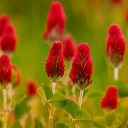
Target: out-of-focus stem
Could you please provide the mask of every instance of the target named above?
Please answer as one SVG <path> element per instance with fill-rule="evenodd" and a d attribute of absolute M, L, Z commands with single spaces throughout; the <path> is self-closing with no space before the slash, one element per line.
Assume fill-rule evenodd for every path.
<path fill-rule="evenodd" d="M 52 91 L 54 95 L 55 93 L 56 82 L 53 82 L 52 87 Z"/>
<path fill-rule="evenodd" d="M 79 103 L 80 109 L 82 104 L 82 99 L 84 90 L 80 90 Z"/>
<path fill-rule="evenodd" d="M 3 89 L 3 109 L 6 110 L 7 108 L 7 98 L 6 89 Z"/>
<path fill-rule="evenodd" d="M 50 103 L 49 108 L 49 128 L 52 128 L 53 126 L 53 119 L 54 109 L 51 105 Z"/>
<path fill-rule="evenodd" d="M 114 68 L 114 80 L 118 80 L 118 73 L 119 69 L 118 68 Z"/>

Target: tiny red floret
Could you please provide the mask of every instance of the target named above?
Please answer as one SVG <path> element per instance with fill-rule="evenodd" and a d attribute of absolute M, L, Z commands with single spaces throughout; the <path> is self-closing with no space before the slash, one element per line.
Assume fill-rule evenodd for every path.
<path fill-rule="evenodd" d="M 106 111 L 111 110 L 115 110 L 117 108 L 118 102 L 118 89 L 114 86 L 109 86 L 104 97 L 102 98 L 101 105 L 102 109 Z"/>
<path fill-rule="evenodd" d="M 38 95 L 37 94 L 37 90 L 38 86 L 36 82 L 35 81 L 31 79 L 32 80 L 28 80 L 27 83 L 26 91 L 28 96 Z"/>
<path fill-rule="evenodd" d="M 74 54 L 76 50 L 76 44 L 74 38 L 70 35 L 66 35 L 62 38 L 63 52 L 64 59 L 68 61 L 71 60 L 74 55 Z"/>
<path fill-rule="evenodd" d="M 110 1 L 116 4 L 119 4 L 123 2 L 123 0 L 112 0 Z"/>
<path fill-rule="evenodd" d="M 65 30 L 66 16 L 64 12 L 64 10 L 62 4 L 59 2 L 52 2 L 50 6 L 50 8 L 47 18 L 47 23 L 46 28 L 43 34 L 43 35 L 45 39 L 46 40 L 50 42 L 57 40 L 60 40 L 62 36 L 62 34 L 63 34 Z"/>
<path fill-rule="evenodd" d="M 83 90 L 89 87 L 90 84 L 91 86 L 92 82 L 91 78 L 93 71 L 93 65 L 92 63 L 93 61 L 90 54 L 90 49 L 88 45 L 89 44 L 83 43 L 81 45 L 80 43 L 77 47 L 76 53 L 75 54 L 72 60 L 73 61 L 72 63 L 72 67 L 70 73 L 70 77 L 74 84 L 78 86 L 79 89 Z"/>
<path fill-rule="evenodd" d="M 46 71 L 48 76 L 52 81 L 56 81 L 64 75 L 65 68 L 63 54 L 62 46 L 61 42 L 57 41 L 58 42 L 54 42 L 51 48 L 47 59 L 46 60 Z"/>
<path fill-rule="evenodd" d="M 8 56 L 9 55 L 3 54 L 0 58 L 0 83 L 3 87 L 4 89 L 7 85 L 7 84 L 12 82 L 12 78 L 11 65 L 10 60 Z"/>
<path fill-rule="evenodd" d="M 10 21 L 9 16 L 6 14 L 2 14 L 0 17 L 0 37 L 2 33 L 6 24 L 8 24 Z"/>
<path fill-rule="evenodd" d="M 113 25 L 110 26 L 108 30 L 108 36 L 106 40 L 106 52 L 110 62 L 110 66 L 114 68 L 115 67 L 121 67 L 123 63 L 124 54 L 126 49 L 126 42 L 124 36 L 123 36 L 121 31 L 118 25 L 113 24 Z"/>

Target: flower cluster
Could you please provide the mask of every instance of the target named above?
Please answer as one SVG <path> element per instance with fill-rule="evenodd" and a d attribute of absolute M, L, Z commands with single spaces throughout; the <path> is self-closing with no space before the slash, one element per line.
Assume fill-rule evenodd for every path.
<path fill-rule="evenodd" d="M 0 39 L 1 37 L 0 42 L 0 47 L 2 51 L 2 52 L 6 53 L 10 55 L 15 52 L 17 41 L 17 36 L 16 35 L 14 26 L 10 23 L 7 16 L 6 17 L 6 18 L 3 17 L 5 17 L 3 14 L 0 18 L 2 21 L 4 21 L 1 19 L 4 19 L 2 18 L 6 19 L 4 23 L 4 24 L 2 23 L 4 22 L 0 22 L 0 26 L 2 26 L 1 29 L 2 27 L 1 34 Z"/>
<path fill-rule="evenodd" d="M 62 46 L 61 42 L 57 41 L 59 42 L 54 42 L 51 48 L 47 59 L 46 60 L 46 71 L 49 78 L 54 82 L 55 82 L 64 75 L 65 68 L 63 54 Z"/>
<path fill-rule="evenodd" d="M 74 55 L 74 54 L 76 50 L 76 44 L 74 38 L 70 35 L 65 35 L 62 40 L 63 50 L 63 55 L 65 60 L 71 60 Z"/>
<path fill-rule="evenodd" d="M 36 92 L 38 87 L 37 83 L 33 80 L 31 79 L 32 80 L 28 80 L 27 83 L 26 91 L 28 96 L 36 95 L 38 93 Z"/>
<path fill-rule="evenodd" d="M 108 29 L 108 36 L 106 40 L 106 52 L 110 62 L 111 67 L 115 68 L 116 67 L 121 67 L 123 63 L 124 54 L 126 49 L 126 44 L 124 36 L 123 36 L 121 31 L 118 25 L 114 24 L 112 24 Z"/>
<path fill-rule="evenodd" d="M 89 44 L 83 43 L 81 45 L 80 43 L 77 47 L 76 53 L 75 54 L 72 60 L 73 61 L 72 63 L 72 67 L 70 73 L 70 77 L 74 84 L 78 86 L 79 89 L 83 90 L 87 88 L 88 86 L 92 84 L 91 75 L 92 77 L 93 69 L 93 65 L 92 63 L 93 61 L 90 54 L 90 49 L 88 45 Z"/>
<path fill-rule="evenodd" d="M 9 55 L 3 54 L 0 58 L 0 83 L 4 89 L 7 85 L 7 84 L 12 82 L 12 78 L 11 65 L 10 60 L 8 56 Z"/>
<path fill-rule="evenodd" d="M 109 86 L 104 97 L 102 98 L 101 105 L 102 109 L 106 111 L 113 110 L 115 110 L 117 108 L 118 100 L 118 89 L 114 86 Z"/>
<path fill-rule="evenodd" d="M 48 42 L 57 41 L 55 40 L 60 40 L 62 36 L 62 34 L 63 34 L 65 30 L 66 16 L 64 12 L 63 6 L 62 6 L 60 2 L 52 2 L 50 8 L 47 18 L 47 23 L 46 28 L 43 34 L 43 35 L 46 41 L 47 40 Z"/>

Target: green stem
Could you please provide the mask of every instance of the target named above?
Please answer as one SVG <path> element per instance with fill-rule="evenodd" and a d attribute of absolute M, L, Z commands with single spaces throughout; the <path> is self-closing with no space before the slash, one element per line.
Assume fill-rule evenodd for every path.
<path fill-rule="evenodd" d="M 85 90 L 80 90 L 79 103 L 80 109 L 82 104 L 82 99 L 84 91 Z"/>
<path fill-rule="evenodd" d="M 49 105 L 49 128 L 52 128 L 53 126 L 53 119 L 54 109 L 52 105 L 50 103 Z"/>

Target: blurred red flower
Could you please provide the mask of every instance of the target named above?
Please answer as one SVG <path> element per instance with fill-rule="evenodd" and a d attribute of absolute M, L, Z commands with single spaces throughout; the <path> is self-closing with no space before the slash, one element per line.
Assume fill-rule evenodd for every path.
<path fill-rule="evenodd" d="M 10 54 L 13 54 L 15 51 L 17 43 L 17 37 L 15 35 L 9 34 L 2 34 L 0 42 L 0 47 L 2 51 L 2 52 Z"/>
<path fill-rule="evenodd" d="M 118 89 L 114 86 L 109 86 L 104 97 L 102 98 L 101 105 L 102 109 L 106 111 L 111 110 L 109 111 L 114 110 L 117 108 L 118 100 Z"/>
<path fill-rule="evenodd" d="M 74 38 L 70 35 L 66 34 L 68 35 L 66 35 L 62 38 L 63 52 L 64 59 L 68 61 L 71 60 L 74 55 L 74 54 L 76 50 L 76 44 Z"/>
<path fill-rule="evenodd" d="M 106 52 L 110 62 L 111 67 L 121 67 L 123 63 L 124 54 L 126 49 L 126 44 L 124 36 L 123 36 L 121 31 L 118 25 L 114 24 L 110 25 L 110 26 L 108 30 L 108 36 L 106 40 Z"/>
<path fill-rule="evenodd" d="M 65 68 L 63 54 L 62 46 L 61 42 L 57 41 L 59 42 L 54 42 L 51 48 L 47 59 L 46 60 L 46 71 L 48 76 L 51 80 L 55 82 L 64 75 Z"/>
<path fill-rule="evenodd" d="M 2 33 L 6 24 L 8 24 L 10 21 L 9 16 L 6 14 L 2 14 L 0 17 L 0 37 Z"/>
<path fill-rule="evenodd" d="M 31 79 L 27 81 L 26 91 L 28 96 L 38 95 L 37 94 L 37 90 L 38 86 L 36 82 L 33 80 Z"/>
<path fill-rule="evenodd" d="M 77 47 L 76 53 L 75 54 L 72 60 L 73 60 L 72 65 L 71 71 L 70 73 L 70 77 L 74 84 L 78 86 L 79 89 L 83 90 L 90 86 L 92 83 L 91 77 L 93 72 L 93 65 L 92 63 L 93 61 L 90 54 L 90 49 L 88 45 L 89 44 L 83 43 L 81 45 L 80 43 Z"/>
<path fill-rule="evenodd" d="M 7 85 L 7 84 L 12 82 L 12 78 L 11 65 L 10 60 L 8 56 L 9 55 L 3 54 L 0 58 L 0 83 L 4 89 Z"/>
<path fill-rule="evenodd" d="M 44 39 L 50 42 L 58 40 L 56 41 L 59 41 L 61 39 L 62 35 L 63 34 L 65 30 L 66 16 L 64 12 L 64 10 L 62 4 L 59 2 L 52 2 L 50 6 L 50 8 L 47 18 L 47 23 L 45 31 L 43 33 Z"/>

